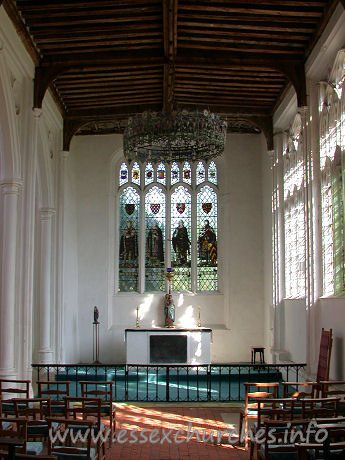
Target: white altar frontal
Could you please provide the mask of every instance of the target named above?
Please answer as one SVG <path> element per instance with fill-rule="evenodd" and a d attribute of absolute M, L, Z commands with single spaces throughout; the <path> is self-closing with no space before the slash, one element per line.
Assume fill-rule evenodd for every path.
<path fill-rule="evenodd" d="M 192 329 L 174 328 L 159 328 L 149 329 L 133 328 L 125 330 L 126 354 L 126 364 L 143 365 L 155 364 L 198 365 L 206 365 L 210 364 L 210 349 L 212 338 L 212 330 L 208 328 L 196 328 Z"/>

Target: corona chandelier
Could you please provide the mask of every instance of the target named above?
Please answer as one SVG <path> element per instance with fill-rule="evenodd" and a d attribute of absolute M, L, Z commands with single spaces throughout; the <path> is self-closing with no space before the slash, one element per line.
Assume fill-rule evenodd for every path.
<path fill-rule="evenodd" d="M 227 123 L 217 115 L 206 110 L 192 113 L 185 110 L 169 112 L 144 112 L 129 118 L 127 127 L 124 132 L 124 156 L 129 160 L 151 161 L 155 162 L 162 161 L 168 162 L 177 161 L 183 161 L 208 160 L 223 153 L 226 139 Z"/>

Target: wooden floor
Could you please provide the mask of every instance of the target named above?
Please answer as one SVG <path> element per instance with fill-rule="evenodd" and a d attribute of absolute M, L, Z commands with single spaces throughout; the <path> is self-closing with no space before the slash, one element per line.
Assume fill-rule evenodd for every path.
<path fill-rule="evenodd" d="M 118 404 L 116 433 L 117 439 L 107 451 L 107 459 L 149 459 L 153 460 L 176 459 L 241 459 L 245 460 L 249 459 L 249 455 L 242 447 L 234 446 L 234 438 L 229 445 L 228 436 L 223 430 L 238 428 L 238 409 L 223 405 L 211 406 L 187 406 L 183 405 L 173 406 L 166 405 L 162 406 L 155 406 Z"/>

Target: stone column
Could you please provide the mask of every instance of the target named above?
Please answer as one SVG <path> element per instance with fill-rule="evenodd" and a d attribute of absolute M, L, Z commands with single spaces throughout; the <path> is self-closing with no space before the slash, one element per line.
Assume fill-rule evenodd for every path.
<path fill-rule="evenodd" d="M 17 373 L 15 359 L 15 323 L 16 301 L 16 290 L 17 292 L 16 280 L 17 231 L 18 209 L 18 199 L 21 192 L 22 184 L 20 180 L 10 180 L 1 182 L 1 197 L 3 214 L 2 217 L 2 248 L 1 292 L 0 295 L 1 300 L 0 309 L 0 377 L 5 378 L 11 378 L 16 377 Z"/>
<path fill-rule="evenodd" d="M 21 373 L 23 378 L 32 379 L 33 339 L 33 325 L 32 321 L 34 309 L 35 287 L 35 235 L 36 191 L 37 169 L 37 151 L 40 120 L 42 109 L 34 109 L 25 111 L 25 148 L 23 149 L 22 164 L 24 177 L 22 214 L 23 242 L 21 265 L 22 274 L 22 287 L 20 309 L 21 333 L 21 351 L 22 369 Z M 27 85 L 25 93 L 27 102 L 32 90 L 32 83 L 26 81 Z"/>
<path fill-rule="evenodd" d="M 273 174 L 273 193 L 275 194 L 276 206 L 275 214 L 273 217 L 274 221 L 275 259 L 274 268 L 275 290 L 274 333 L 274 349 L 279 360 L 279 353 L 284 349 L 285 345 L 284 312 L 283 308 L 284 304 L 283 300 L 285 295 L 285 255 L 284 222 L 284 197 L 283 184 L 284 180 L 283 153 L 286 141 L 284 132 L 280 132 L 275 134 L 274 138 L 275 150 L 273 158 L 272 170 Z"/>
<path fill-rule="evenodd" d="M 40 221 L 40 252 L 39 283 L 39 330 L 38 334 L 39 338 L 39 348 L 37 352 L 37 363 L 52 363 L 53 359 L 53 353 L 51 341 L 51 284 L 52 262 L 52 223 L 55 210 L 50 208 L 42 208 L 39 213 Z"/>
<path fill-rule="evenodd" d="M 55 336 L 56 362 L 64 362 L 63 336 L 64 318 L 64 266 L 65 262 L 64 253 L 65 247 L 64 243 L 65 221 L 65 206 L 66 186 L 67 166 L 69 151 L 61 151 L 59 158 L 58 183 L 58 188 L 57 195 L 58 197 L 57 220 L 58 218 L 57 227 L 58 234 L 57 239 L 57 267 L 57 302 L 56 323 Z"/>

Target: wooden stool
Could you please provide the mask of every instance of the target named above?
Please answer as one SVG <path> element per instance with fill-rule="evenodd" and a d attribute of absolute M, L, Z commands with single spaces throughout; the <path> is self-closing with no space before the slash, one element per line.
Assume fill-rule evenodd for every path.
<path fill-rule="evenodd" d="M 256 363 L 256 353 L 259 353 L 260 363 L 260 364 L 264 364 L 264 352 L 265 348 L 263 347 L 252 347 L 251 350 L 251 363 L 254 364 Z"/>

